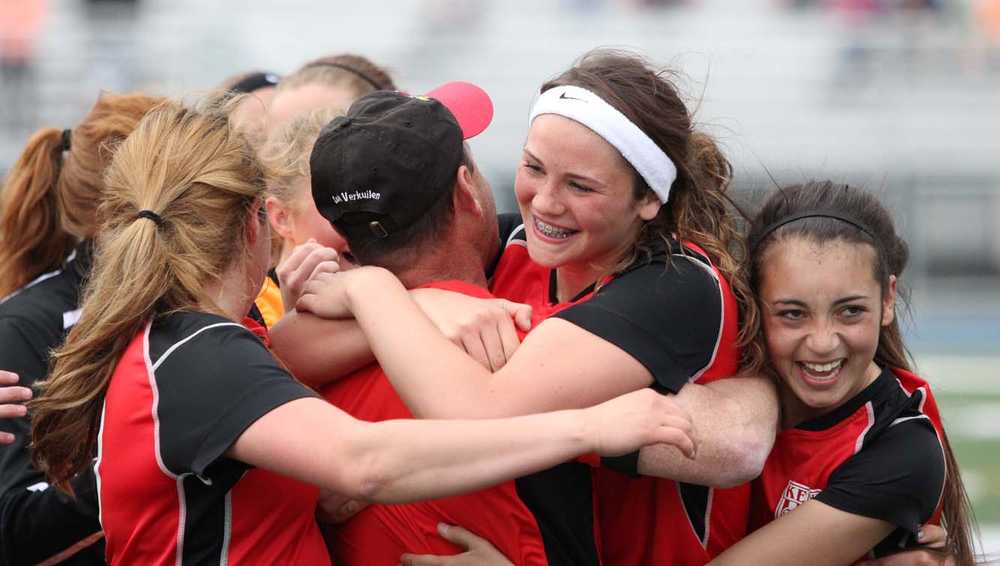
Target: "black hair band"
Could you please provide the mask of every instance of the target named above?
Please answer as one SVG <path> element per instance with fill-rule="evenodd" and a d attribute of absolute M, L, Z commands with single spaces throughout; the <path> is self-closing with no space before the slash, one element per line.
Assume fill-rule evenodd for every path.
<path fill-rule="evenodd" d="M 348 65 L 334 62 L 322 61 L 318 61 L 308 64 L 305 68 L 321 67 L 322 66 L 337 68 L 353 74 L 357 76 L 372 86 L 376 90 L 386 90 L 385 86 L 378 83 L 372 78 L 359 70 Z"/>
<path fill-rule="evenodd" d="M 861 222 L 849 216 L 833 211 L 812 210 L 801 212 L 781 219 L 770 224 L 761 231 L 760 235 L 751 242 L 750 248 L 753 252 L 771 233 L 785 225 L 798 220 L 808 218 L 828 218 L 835 219 L 853 226 L 871 238 L 877 245 L 878 241 L 872 232 Z"/>
<path fill-rule="evenodd" d="M 151 220 L 159 227 L 163 226 L 164 221 L 162 217 L 153 211 L 144 209 L 139 211 L 136 217 L 138 219 L 144 218 Z"/>
<path fill-rule="evenodd" d="M 62 151 L 69 151 L 71 147 L 72 131 L 71 129 L 64 129 L 61 134 L 61 143 L 60 147 Z"/>

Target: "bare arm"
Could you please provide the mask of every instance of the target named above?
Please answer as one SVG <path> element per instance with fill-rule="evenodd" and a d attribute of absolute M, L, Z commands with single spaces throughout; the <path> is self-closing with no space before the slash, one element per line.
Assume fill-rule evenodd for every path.
<path fill-rule="evenodd" d="M 270 332 L 272 351 L 300 381 L 312 387 L 318 388 L 371 363 L 374 359 L 366 337 L 354 319 L 322 319 L 308 313 L 288 311 Z"/>
<path fill-rule="evenodd" d="M 460 347 L 478 363 L 487 368 L 500 369 L 520 345 L 515 325 L 525 331 L 531 327 L 531 309 L 525 305 L 499 299 L 478 299 L 447 291 L 435 289 L 416 289 L 409 291 L 410 296 L 435 325 L 435 331 Z M 367 338 L 354 318 L 324 319 L 305 312 L 289 311 L 270 332 L 273 350 L 296 377 L 308 385 L 318 388 L 371 363 L 374 358 Z"/>
<path fill-rule="evenodd" d="M 867 553 L 892 532 L 894 526 L 887 522 L 841 511 L 812 499 L 753 533 L 726 551 L 709 564 L 717 566 L 755 564 L 766 564 L 774 566 L 810 564 L 810 566 L 836 566 L 852 564 Z"/>
<path fill-rule="evenodd" d="M 684 386 L 675 398 L 676 403 L 692 416 L 694 428 L 701 443 L 697 459 L 693 460 L 682 458 L 678 452 L 664 446 L 647 447 L 641 450 L 638 467 L 639 474 L 662 477 L 717 487 L 731 487 L 751 480 L 759 475 L 773 445 L 778 426 L 779 414 L 776 388 L 771 380 L 763 377 L 738 377 L 714 381 L 705 385 L 691 384 Z"/>
<path fill-rule="evenodd" d="M 401 502 L 467 492 L 543 469 L 584 453 L 620 454 L 653 442 L 674 442 L 693 455 L 689 420 L 662 412 L 662 399 L 654 393 L 643 391 L 624 396 L 586 410 L 560 412 L 498 420 L 452 421 L 412 420 L 369 423 L 357 420 L 321 400 L 313 398 L 298 399 L 279 406 L 253 423 L 237 440 L 227 454 L 232 458 L 360 499 L 381 502 Z"/>
<path fill-rule="evenodd" d="M 370 340 L 378 360 L 402 399 L 416 416 L 432 418 L 465 418 L 510 416 L 533 412 L 590 406 L 620 394 L 648 387 L 654 379 L 644 366 L 619 348 L 563 319 L 547 319 L 533 331 L 504 367 L 492 373 L 468 358 L 459 349 L 433 332 L 433 327 L 412 302 L 394 276 L 384 270 L 370 269 L 318 279 L 308 284 L 300 305 L 326 316 L 353 314 Z M 688 411 L 682 407 L 705 412 L 697 417 L 706 430 L 697 429 L 700 448 L 697 460 L 682 465 L 674 461 L 678 453 L 655 453 L 642 471 L 666 477 L 678 477 L 706 485 L 731 485 L 755 476 L 773 440 L 777 406 L 773 391 L 759 381 L 748 381 L 758 394 L 737 402 L 740 386 L 702 387 L 691 393 L 668 397 L 668 410 Z M 765 423 L 741 430 L 737 440 L 727 435 L 761 413 Z M 727 468 L 738 463 L 737 470 Z"/>

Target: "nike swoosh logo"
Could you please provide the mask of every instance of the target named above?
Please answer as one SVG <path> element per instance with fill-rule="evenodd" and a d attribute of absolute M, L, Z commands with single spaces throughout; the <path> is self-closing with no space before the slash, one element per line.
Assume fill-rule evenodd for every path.
<path fill-rule="evenodd" d="M 583 101 L 583 100 L 578 98 L 567 96 L 565 92 L 564 92 L 560 94 L 559 99 L 568 99 L 572 100 Z"/>

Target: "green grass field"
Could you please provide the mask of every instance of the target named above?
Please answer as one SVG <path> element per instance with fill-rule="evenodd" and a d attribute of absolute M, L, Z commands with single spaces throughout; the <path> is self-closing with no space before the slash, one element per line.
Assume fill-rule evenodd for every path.
<path fill-rule="evenodd" d="M 950 440 L 959 462 L 966 485 L 972 498 L 977 520 L 981 525 L 1000 524 L 1000 410 L 1000 393 L 941 393 L 936 394 Z"/>

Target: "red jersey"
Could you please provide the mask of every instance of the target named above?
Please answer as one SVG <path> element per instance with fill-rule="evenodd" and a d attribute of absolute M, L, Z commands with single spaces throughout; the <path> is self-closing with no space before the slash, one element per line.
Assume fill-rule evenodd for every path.
<path fill-rule="evenodd" d="M 704 383 L 734 375 L 738 365 L 738 306 L 728 283 L 697 246 L 687 244 L 657 251 L 652 258 L 606 281 L 599 291 L 587 290 L 568 302 L 559 303 L 555 296 L 555 272 L 531 262 L 522 230 L 513 232 L 495 271 L 491 286 L 496 295 L 533 306 L 533 316 L 539 320 L 553 316 L 565 319 L 610 342 L 636 358 L 654 375 L 654 388 L 675 392 L 688 382 Z M 604 459 L 605 465 L 592 471 L 592 530 L 601 560 L 608 565 L 646 565 L 703 564 L 746 535 L 750 493 L 749 484 L 727 489 L 715 489 L 662 479 L 636 476 L 636 454 L 630 458 Z M 579 500 L 582 496 L 563 493 L 561 498 Z M 562 503 L 542 501 L 539 505 L 553 507 Z"/>
<path fill-rule="evenodd" d="M 185 311 L 157 318 L 133 339 L 116 365 L 106 395 L 100 430 L 96 469 L 101 521 L 106 538 L 109 564 L 330 564 L 328 555 L 314 517 L 318 488 L 232 460 L 224 455 L 245 429 L 263 415 L 286 402 L 314 395 L 282 369 L 258 338 L 245 327 L 215 315 Z"/>
<path fill-rule="evenodd" d="M 331 529 L 333 550 L 336 563 L 341 566 L 398 563 L 401 555 L 407 552 L 450 555 L 462 552 L 460 548 L 442 538 L 437 532 L 437 524 L 442 522 L 461 526 L 488 540 L 514 563 L 520 565 L 548 565 L 540 530 L 531 512 L 519 498 L 514 482 L 506 483 L 470 494 L 408 504 L 372 505 L 363 510 L 345 524 Z M 413 418 L 378 364 L 372 364 L 332 383 L 321 391 L 325 399 L 358 419 L 372 421 Z M 493 298 L 487 290 L 461 281 L 442 281 L 423 286 L 452 291 L 480 298 Z"/>
<path fill-rule="evenodd" d="M 757 527 L 792 511 L 799 505 L 814 498 L 830 506 L 849 513 L 880 519 L 891 523 L 898 528 L 872 550 L 869 557 L 879 557 L 915 544 L 916 531 L 925 523 L 935 521 L 939 515 L 945 477 L 945 457 L 940 437 L 940 417 L 926 382 L 911 373 L 900 370 L 884 370 L 876 380 L 857 395 L 833 411 L 780 432 L 761 476 L 754 483 L 752 523 Z"/>

